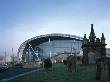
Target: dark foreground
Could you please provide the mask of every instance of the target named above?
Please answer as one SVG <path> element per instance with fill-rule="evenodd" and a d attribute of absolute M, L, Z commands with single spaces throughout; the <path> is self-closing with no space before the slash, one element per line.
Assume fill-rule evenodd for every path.
<path fill-rule="evenodd" d="M 16 75 L 22 74 L 23 73 L 28 72 L 32 70 L 36 69 L 38 68 L 23 68 L 20 66 L 13 66 L 15 67 L 11 67 L 6 70 L 1 70 L 0 73 L 0 80 L 12 77 Z"/>
<path fill-rule="evenodd" d="M 18 78 L 8 82 L 110 82 L 110 80 L 108 81 L 104 81 L 96 80 L 95 75 L 96 72 L 95 67 L 94 65 L 84 66 L 78 65 L 78 71 L 75 73 L 71 73 L 67 71 L 66 66 L 65 66 L 62 64 L 57 64 L 53 65 L 53 70 L 51 71 L 42 71 L 36 72 L 32 74 L 21 77 Z"/>

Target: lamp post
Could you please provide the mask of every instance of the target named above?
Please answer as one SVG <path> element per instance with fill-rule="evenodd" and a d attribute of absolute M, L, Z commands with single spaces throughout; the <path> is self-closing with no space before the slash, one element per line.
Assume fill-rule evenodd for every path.
<path fill-rule="evenodd" d="M 13 47 L 12 49 L 12 56 L 13 54 L 12 59 L 12 63 L 14 66 L 14 56 Z"/>
<path fill-rule="evenodd" d="M 76 50 L 75 46 L 74 48 L 75 42 L 75 41 L 74 39 L 73 46 L 74 47 L 72 47 L 74 51 L 74 62 L 75 66 L 74 64 L 75 68 L 75 73 L 77 70 L 77 58 L 76 53 L 77 55 Z"/>
<path fill-rule="evenodd" d="M 51 46 L 50 37 L 49 39 L 49 45 L 50 47 L 49 54 L 50 59 L 52 54 L 51 50 Z"/>
<path fill-rule="evenodd" d="M 5 52 L 5 65 L 7 63 L 6 60 L 6 49 Z"/>

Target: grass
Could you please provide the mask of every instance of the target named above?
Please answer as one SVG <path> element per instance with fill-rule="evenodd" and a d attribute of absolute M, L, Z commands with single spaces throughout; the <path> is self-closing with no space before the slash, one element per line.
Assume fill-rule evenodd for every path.
<path fill-rule="evenodd" d="M 11 67 L 7 70 L 3 71 L 0 72 L 0 80 L 6 78 L 12 77 L 16 75 L 30 71 L 36 68 L 30 68 L 32 69 L 19 67 L 17 66 L 13 66 L 15 67 Z"/>
<path fill-rule="evenodd" d="M 104 81 L 96 80 L 95 77 L 95 71 L 96 73 L 95 67 L 94 65 L 86 66 L 84 66 L 78 65 L 78 71 L 75 73 L 71 73 L 67 71 L 66 66 L 65 66 L 62 64 L 57 64 L 53 65 L 53 71 L 42 71 L 36 72 L 32 74 L 28 75 L 15 79 L 11 81 L 8 82 L 110 82 L 110 81 Z"/>

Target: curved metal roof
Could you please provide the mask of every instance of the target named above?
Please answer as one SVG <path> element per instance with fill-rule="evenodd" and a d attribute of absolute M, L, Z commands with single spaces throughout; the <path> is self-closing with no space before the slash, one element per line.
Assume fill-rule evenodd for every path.
<path fill-rule="evenodd" d="M 23 54 L 23 50 L 27 47 L 28 47 L 28 43 L 32 45 L 32 47 L 35 47 L 37 45 L 41 44 L 41 43 L 49 41 L 49 37 L 51 41 L 56 40 L 73 40 L 82 41 L 83 39 L 84 38 L 74 35 L 67 34 L 53 33 L 53 34 L 49 34 L 37 36 L 27 40 L 21 44 L 18 50 L 18 55 L 22 55 Z"/>

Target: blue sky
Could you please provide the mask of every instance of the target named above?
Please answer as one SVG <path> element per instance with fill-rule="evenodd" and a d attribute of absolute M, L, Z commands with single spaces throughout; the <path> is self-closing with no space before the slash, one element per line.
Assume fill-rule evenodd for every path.
<path fill-rule="evenodd" d="M 106 39 L 107 47 L 110 47 L 110 0 L 0 0 L 0 55 L 3 55 L 5 50 L 7 51 L 7 54 L 11 55 L 11 48 L 14 48 L 14 53 L 16 53 L 21 43 L 28 39 L 42 34 L 42 35 L 52 33 L 63 33 L 77 35 L 83 37 L 83 35 L 86 33 L 89 37 L 90 29 L 90 24 L 94 23 L 94 29 L 96 33 L 96 36 L 100 38 L 102 32 L 103 34 L 104 32 Z"/>

